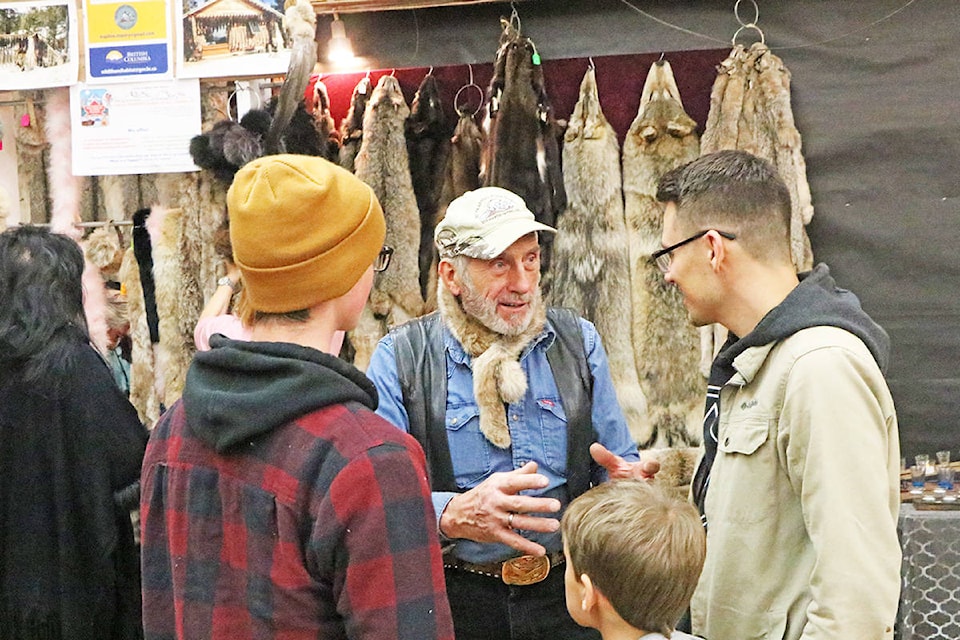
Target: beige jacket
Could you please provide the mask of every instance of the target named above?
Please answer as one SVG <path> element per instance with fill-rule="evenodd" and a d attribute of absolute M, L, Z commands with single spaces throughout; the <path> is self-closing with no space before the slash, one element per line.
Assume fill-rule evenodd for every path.
<path fill-rule="evenodd" d="M 894 403 L 876 362 L 859 337 L 836 327 L 807 328 L 777 343 L 747 349 L 733 361 L 738 373 L 721 390 L 718 448 L 705 505 L 708 526 L 706 563 L 691 605 L 693 632 L 710 640 L 795 639 L 883 640 L 892 638 L 898 603 L 901 554 L 896 530 L 899 504 L 899 442 Z"/>

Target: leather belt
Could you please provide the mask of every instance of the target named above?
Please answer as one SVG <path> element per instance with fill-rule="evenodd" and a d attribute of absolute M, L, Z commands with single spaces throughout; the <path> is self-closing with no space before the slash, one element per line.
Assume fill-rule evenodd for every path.
<path fill-rule="evenodd" d="M 519 586 L 534 584 L 543 581 L 549 573 L 551 567 L 561 565 L 564 561 L 564 555 L 562 551 L 558 551 L 542 556 L 527 555 L 515 557 L 502 562 L 488 563 L 473 563 L 462 560 L 448 553 L 444 555 L 443 560 L 444 568 L 455 569 L 489 577 L 500 578 L 505 584 Z"/>

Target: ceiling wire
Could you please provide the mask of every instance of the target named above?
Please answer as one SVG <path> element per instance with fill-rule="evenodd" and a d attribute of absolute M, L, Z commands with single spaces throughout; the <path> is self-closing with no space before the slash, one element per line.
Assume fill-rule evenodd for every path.
<path fill-rule="evenodd" d="M 838 40 L 871 28 L 889 19 L 914 4 L 917 0 L 907 0 L 904 4 L 876 20 L 836 36 L 812 43 L 779 47 L 770 47 L 771 51 L 793 50 L 818 46 Z M 637 7 L 628 0 L 620 0 L 620 2 L 636 12 L 657 23 L 680 32 L 720 44 L 728 45 L 729 41 L 691 30 L 659 18 Z"/>

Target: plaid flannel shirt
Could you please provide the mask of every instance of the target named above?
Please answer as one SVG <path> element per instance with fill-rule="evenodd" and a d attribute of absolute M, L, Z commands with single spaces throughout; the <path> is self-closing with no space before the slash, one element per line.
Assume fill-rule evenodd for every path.
<path fill-rule="evenodd" d="M 220 455 L 191 433 L 181 402 L 171 408 L 152 433 L 143 465 L 141 503 L 144 619 L 145 639 L 274 640 L 361 638 L 381 640 L 453 639 L 453 632 L 423 453 L 413 440 L 357 403 L 327 406 Z"/>

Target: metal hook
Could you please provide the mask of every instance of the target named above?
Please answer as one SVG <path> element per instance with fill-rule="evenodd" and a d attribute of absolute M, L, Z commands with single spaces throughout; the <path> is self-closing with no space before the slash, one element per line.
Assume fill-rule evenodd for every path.
<path fill-rule="evenodd" d="M 433 75 L 434 67 L 435 66 L 431 65 L 426 75 L 427 76 Z"/>
<path fill-rule="evenodd" d="M 750 23 L 742 26 L 738 28 L 734 34 L 731 42 L 732 46 L 736 46 L 738 37 L 744 30 L 751 29 L 755 31 L 759 35 L 761 44 L 765 44 L 765 39 L 763 31 L 755 24 Z"/>
<path fill-rule="evenodd" d="M 465 90 L 472 88 L 476 89 L 479 95 L 479 101 L 476 109 L 472 112 L 471 117 L 475 116 L 483 106 L 483 101 L 485 96 L 484 92 L 474 81 L 474 76 L 472 68 L 472 64 L 468 64 L 469 78 L 469 83 L 460 88 L 455 95 L 454 100 L 454 108 L 458 115 L 462 116 L 468 113 L 467 109 L 461 107 L 458 103 L 460 97 Z"/>
<path fill-rule="evenodd" d="M 745 21 L 741 18 L 739 10 L 740 9 L 740 5 L 743 0 L 736 0 L 734 10 L 735 17 L 738 23 L 742 27 L 747 27 L 751 26 L 755 27 L 759 19 L 759 8 L 755 0 L 748 0 L 753 6 L 755 14 L 753 20 Z"/>
<path fill-rule="evenodd" d="M 472 68 L 472 64 L 468 64 L 469 76 L 469 84 L 472 85 L 474 84 L 474 76 Z"/>
<path fill-rule="evenodd" d="M 665 52 L 661 52 L 661 54 L 658 61 L 660 62 L 664 61 L 665 56 Z"/>
<path fill-rule="evenodd" d="M 515 24 L 517 33 L 519 34 L 522 33 L 521 22 L 518 11 L 514 2 L 511 2 L 511 15 L 509 20 L 511 27 Z"/>
<path fill-rule="evenodd" d="M 590 57 L 589 55 L 588 60 L 589 68 L 594 70 L 596 69 L 594 61 L 591 55 Z"/>

